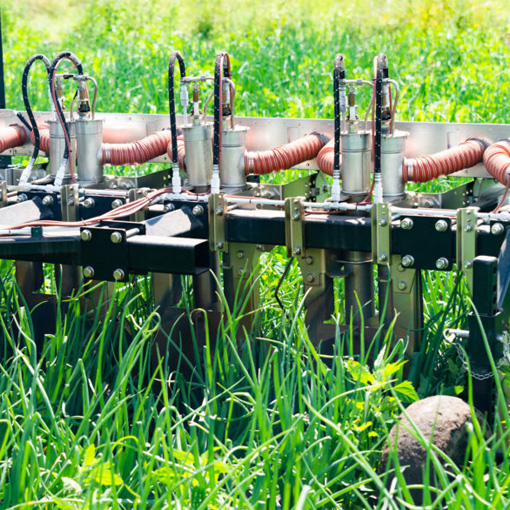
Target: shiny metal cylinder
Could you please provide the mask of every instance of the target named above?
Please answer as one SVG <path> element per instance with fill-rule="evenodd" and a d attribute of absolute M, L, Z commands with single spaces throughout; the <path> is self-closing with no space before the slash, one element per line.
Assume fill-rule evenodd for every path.
<path fill-rule="evenodd" d="M 244 126 L 236 126 L 234 130 L 224 130 L 222 134 L 222 144 L 220 166 L 220 181 L 222 187 L 241 187 L 246 184 L 245 165 L 245 149 L 247 132 L 249 128 Z"/>
<path fill-rule="evenodd" d="M 344 265 L 347 273 L 344 279 L 345 291 L 345 310 L 347 322 L 349 322 L 352 314 L 352 323 L 356 325 L 361 323 L 362 316 L 365 321 L 375 315 L 374 285 L 373 264 L 369 253 L 359 252 L 352 251 L 343 253 L 344 260 L 348 262 Z"/>
<path fill-rule="evenodd" d="M 342 190 L 344 194 L 355 196 L 360 195 L 364 197 L 368 192 L 371 186 L 370 178 L 371 170 L 371 146 L 369 133 L 350 133 L 341 135 L 342 159 Z"/>
<path fill-rule="evenodd" d="M 49 162 L 51 176 L 55 176 L 60 166 L 65 149 L 66 146 L 63 128 L 58 120 L 47 120 L 50 127 L 50 164 Z M 75 122 L 68 123 L 71 140 L 71 145 L 74 156 L 76 153 L 76 139 Z M 70 173 L 69 162 L 67 163 L 66 174 Z"/>
<path fill-rule="evenodd" d="M 76 126 L 77 160 L 77 166 L 78 176 L 80 181 L 99 182 L 103 181 L 102 146 L 103 120 L 92 120 L 80 119 L 75 122 Z"/>
<path fill-rule="evenodd" d="M 393 135 L 383 135 L 381 143 L 381 169 L 382 175 L 383 195 L 385 199 L 392 200 L 402 198 L 405 194 L 405 185 L 403 179 L 403 165 L 405 153 L 405 143 L 409 133 L 400 131 L 396 131 Z"/>
<path fill-rule="evenodd" d="M 189 184 L 194 187 L 204 187 L 209 185 L 212 173 L 212 131 L 210 123 L 209 124 L 195 125 L 183 127 L 184 137 L 186 170 Z"/>

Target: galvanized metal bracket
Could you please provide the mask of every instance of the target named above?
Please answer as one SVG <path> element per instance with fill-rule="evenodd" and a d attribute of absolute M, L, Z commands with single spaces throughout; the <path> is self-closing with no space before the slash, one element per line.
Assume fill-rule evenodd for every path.
<path fill-rule="evenodd" d="M 477 224 L 476 213 L 477 208 L 470 207 L 457 210 L 457 250 L 456 257 L 458 270 L 464 271 L 470 288 L 473 289 L 473 266 L 476 255 L 476 228 Z"/>
<path fill-rule="evenodd" d="M 371 211 L 372 235 L 372 255 L 373 259 L 377 264 L 388 265 L 390 264 L 391 252 L 391 212 L 388 204 L 384 203 L 373 204 Z"/>
<path fill-rule="evenodd" d="M 71 184 L 62 186 L 61 191 L 61 205 L 62 219 L 63 221 L 72 222 L 77 221 L 78 217 L 79 197 L 79 188 L 77 184 Z"/>
<path fill-rule="evenodd" d="M 305 256 L 300 256 L 298 259 L 299 264 L 305 286 L 311 286 L 315 287 L 324 285 L 324 281 L 327 275 L 327 257 L 329 252 L 325 250 L 316 248 L 307 249 Z"/>
<path fill-rule="evenodd" d="M 130 189 L 128 193 L 128 202 L 130 203 L 140 199 L 147 195 L 147 189 L 136 188 L 134 189 Z M 145 220 L 145 212 L 143 208 L 141 210 L 130 216 L 130 220 L 138 222 Z"/>
<path fill-rule="evenodd" d="M 227 212 L 227 202 L 223 194 L 211 194 L 209 200 L 209 245 L 211 251 L 225 252 L 228 251 L 228 245 L 226 241 L 225 228 L 225 220 Z"/>
<path fill-rule="evenodd" d="M 285 230 L 287 254 L 288 257 L 305 257 L 306 255 L 304 232 L 304 197 L 290 197 L 285 200 Z"/>

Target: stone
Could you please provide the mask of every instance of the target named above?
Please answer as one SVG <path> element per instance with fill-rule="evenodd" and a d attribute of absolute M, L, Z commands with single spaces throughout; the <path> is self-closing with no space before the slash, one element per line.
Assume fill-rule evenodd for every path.
<path fill-rule="evenodd" d="M 472 421 L 470 406 L 458 397 L 440 396 L 429 397 L 411 404 L 406 410 L 408 415 L 425 439 L 429 440 L 459 466 L 463 464 L 468 443 L 468 430 L 466 425 Z M 387 442 L 383 450 L 379 473 L 383 473 L 390 467 L 387 463 L 392 462 L 390 452 L 397 451 L 401 471 L 408 485 L 424 485 L 423 470 L 426 463 L 427 451 L 415 437 L 414 430 L 405 416 L 401 416 L 400 420 L 390 431 Z M 422 489 L 416 489 L 411 491 L 415 504 L 422 505 Z M 392 485 L 392 475 L 388 481 L 388 485 Z M 433 484 L 433 476 L 430 476 L 429 484 Z M 435 471 L 432 465 L 430 472 Z"/>

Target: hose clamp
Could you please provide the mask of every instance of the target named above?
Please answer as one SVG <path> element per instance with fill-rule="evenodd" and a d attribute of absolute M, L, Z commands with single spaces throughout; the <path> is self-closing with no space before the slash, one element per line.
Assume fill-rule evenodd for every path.
<path fill-rule="evenodd" d="M 407 168 L 407 181 L 413 181 L 413 168 L 414 170 L 413 161 L 415 160 L 411 159 L 406 159 L 405 164 L 406 162 Z"/>

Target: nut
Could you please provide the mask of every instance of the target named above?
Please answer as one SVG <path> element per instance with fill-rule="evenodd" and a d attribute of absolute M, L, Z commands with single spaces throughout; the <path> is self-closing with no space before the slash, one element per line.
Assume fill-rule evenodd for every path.
<path fill-rule="evenodd" d="M 436 268 L 440 270 L 444 269 L 448 267 L 449 263 L 448 259 L 444 257 L 440 257 L 436 262 Z"/>
<path fill-rule="evenodd" d="M 306 282 L 309 283 L 313 283 L 315 281 L 315 277 L 313 273 L 308 273 L 306 276 Z"/>
<path fill-rule="evenodd" d="M 25 193 L 20 193 L 17 198 L 18 203 L 19 202 L 23 202 L 29 199 Z"/>
<path fill-rule="evenodd" d="M 218 249 L 222 249 L 224 247 L 224 243 L 222 241 L 218 241 L 216 244 L 216 248 Z"/>
<path fill-rule="evenodd" d="M 123 201 L 120 199 L 117 199 L 113 200 L 111 205 L 112 209 L 115 209 L 123 205 Z"/>
<path fill-rule="evenodd" d="M 245 254 L 243 250 L 238 250 L 236 253 L 236 257 L 239 259 L 241 259 L 245 257 Z"/>
<path fill-rule="evenodd" d="M 168 203 L 164 205 L 164 212 L 170 212 L 174 210 L 175 210 L 175 205 L 171 203 Z"/>
<path fill-rule="evenodd" d="M 122 242 L 123 238 L 122 234 L 120 232 L 116 231 L 117 232 L 113 232 L 110 237 L 111 242 L 115 244 L 118 244 Z"/>
<path fill-rule="evenodd" d="M 491 227 L 491 233 L 494 235 L 499 235 L 503 234 L 505 230 L 504 226 L 500 223 L 494 223 Z"/>
<path fill-rule="evenodd" d="M 381 262 L 387 262 L 388 260 L 388 254 L 385 252 L 384 252 L 380 254 L 378 259 L 380 263 Z"/>
<path fill-rule="evenodd" d="M 400 227 L 405 230 L 408 230 L 412 229 L 414 224 L 412 219 L 410 218 L 404 218 L 401 222 Z"/>
<path fill-rule="evenodd" d="M 113 275 L 114 280 L 119 281 L 119 280 L 123 280 L 125 278 L 125 274 L 123 270 L 119 268 L 114 270 Z"/>
<path fill-rule="evenodd" d="M 294 248 L 293 253 L 294 256 L 300 255 L 301 253 L 301 247 L 297 246 L 299 247 Z"/>
<path fill-rule="evenodd" d="M 204 214 L 204 208 L 200 205 L 195 205 L 197 206 L 193 207 L 192 212 L 194 216 L 200 216 Z"/>
<path fill-rule="evenodd" d="M 223 207 L 220 206 L 215 209 L 215 213 L 218 217 L 219 216 L 223 215 L 224 212 Z"/>
<path fill-rule="evenodd" d="M 46 195 L 43 199 L 42 201 L 43 205 L 48 206 L 52 206 L 54 202 L 54 200 L 53 196 L 49 195 Z"/>
<path fill-rule="evenodd" d="M 86 229 L 84 230 L 82 230 L 80 235 L 81 239 L 81 240 L 86 242 L 91 240 L 92 238 L 92 233 L 90 230 Z"/>
<path fill-rule="evenodd" d="M 435 224 L 435 230 L 439 232 L 445 232 L 448 228 L 448 223 L 444 220 L 438 220 Z"/>
<path fill-rule="evenodd" d="M 95 272 L 93 267 L 89 266 L 85 266 L 87 267 L 83 268 L 83 274 L 85 278 L 91 278 L 93 277 Z"/>
<path fill-rule="evenodd" d="M 473 266 L 473 260 L 466 260 L 464 264 L 464 268 L 467 269 L 471 269 Z"/>
<path fill-rule="evenodd" d="M 407 283 L 404 281 L 400 281 L 397 286 L 399 290 L 403 291 L 404 290 L 407 288 Z"/>
<path fill-rule="evenodd" d="M 95 201 L 93 198 L 89 197 L 90 198 L 85 199 L 83 203 L 83 205 L 86 209 L 90 209 L 94 207 L 95 205 Z"/>
<path fill-rule="evenodd" d="M 406 255 L 402 257 L 402 261 L 401 262 L 402 266 L 407 267 L 412 267 L 414 264 L 414 257 L 411 255 Z"/>

